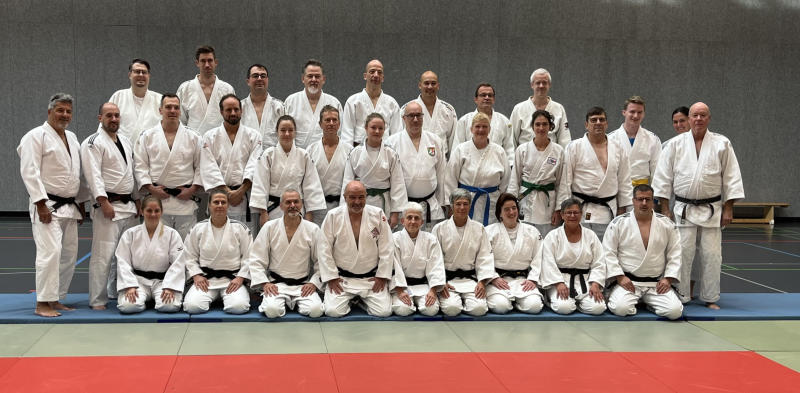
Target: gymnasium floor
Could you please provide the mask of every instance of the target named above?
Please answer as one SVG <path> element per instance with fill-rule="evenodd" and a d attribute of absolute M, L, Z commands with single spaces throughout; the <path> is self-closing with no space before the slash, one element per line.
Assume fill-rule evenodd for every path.
<path fill-rule="evenodd" d="M 790 316 L 783 320 L 742 315 L 735 321 L 704 321 L 700 318 L 676 322 L 633 319 L 595 321 L 588 317 L 553 321 L 408 321 L 296 322 L 205 322 L 195 319 L 172 323 L 0 324 L 0 392 L 226 392 L 230 391 L 291 392 L 433 392 L 528 392 L 537 390 L 575 392 L 800 392 L 800 317 Z M 722 291 L 723 299 L 760 293 L 795 299 L 800 291 L 800 225 L 781 224 L 774 226 L 737 226 L 724 229 Z M 19 298 L 33 289 L 33 244 L 28 223 L 18 220 L 0 220 L 0 302 L 13 296 Z M 71 293 L 86 293 L 87 257 L 78 265 Z M 91 230 L 87 223 L 80 230 L 79 260 L 89 253 Z M 785 314 L 799 315 L 794 299 Z"/>

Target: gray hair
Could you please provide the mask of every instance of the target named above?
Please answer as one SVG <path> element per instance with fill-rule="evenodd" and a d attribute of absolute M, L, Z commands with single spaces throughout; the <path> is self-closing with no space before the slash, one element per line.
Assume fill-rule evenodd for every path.
<path fill-rule="evenodd" d="M 415 202 L 409 202 L 402 210 L 402 216 L 406 216 L 408 212 L 415 212 L 420 214 L 421 216 L 423 213 L 423 209 L 422 207 L 419 203 Z"/>
<path fill-rule="evenodd" d="M 530 78 L 530 83 L 533 83 L 535 75 L 546 75 L 549 82 L 552 83 L 552 79 L 550 74 L 547 70 L 543 68 L 540 68 L 535 70 L 532 74 Z"/>
<path fill-rule="evenodd" d="M 561 203 L 561 211 L 563 212 L 567 208 L 571 206 L 576 205 L 578 206 L 580 211 L 582 212 L 582 206 L 583 206 L 581 201 L 575 198 L 569 198 Z"/>
<path fill-rule="evenodd" d="M 451 206 L 454 206 L 456 201 L 462 199 L 466 199 L 471 202 L 472 198 L 472 196 L 470 192 L 465 189 L 461 188 L 454 189 L 450 196 L 450 202 Z"/>
<path fill-rule="evenodd" d="M 301 200 L 302 202 L 302 195 L 297 190 L 290 188 L 286 188 L 281 195 L 280 200 L 281 205 L 284 201 L 284 195 L 288 192 L 292 192 L 297 193 Z"/>
<path fill-rule="evenodd" d="M 73 106 L 74 102 L 74 98 L 71 95 L 64 93 L 56 93 L 51 97 L 49 101 L 48 110 L 55 108 L 56 104 L 60 102 L 68 103 Z"/>

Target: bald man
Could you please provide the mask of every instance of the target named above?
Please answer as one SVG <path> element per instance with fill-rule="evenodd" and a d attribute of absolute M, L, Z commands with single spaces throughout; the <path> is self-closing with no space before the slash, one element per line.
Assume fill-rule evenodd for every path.
<path fill-rule="evenodd" d="M 117 296 L 115 251 L 122 233 L 128 228 L 138 223 L 134 219 L 139 217 L 140 207 L 138 189 L 135 185 L 133 147 L 132 143 L 124 136 L 118 134 L 121 121 L 120 110 L 117 105 L 109 102 L 102 105 L 98 116 L 99 124 L 97 132 L 88 137 L 81 145 L 81 158 L 84 179 L 92 195 L 91 200 L 95 203 L 91 212 L 93 234 L 91 256 L 89 263 L 89 301 L 92 308 L 98 310 L 106 309 L 108 298 Z"/>
<path fill-rule="evenodd" d="M 701 281 L 698 298 L 712 309 L 720 309 L 716 302 L 720 299 L 721 247 L 721 229 L 732 222 L 732 209 L 735 201 L 745 197 L 740 169 L 732 144 L 726 137 L 709 131 L 708 126 L 711 118 L 709 106 L 699 101 L 691 107 L 689 113 L 691 132 L 682 133 L 665 146 L 656 169 L 653 181 L 656 196 L 661 200 L 661 213 L 675 218 L 681 238 L 681 268 L 678 288 L 684 303 L 690 300 L 690 278 L 697 241 L 701 262 Z M 668 198 L 674 193 L 675 197 L 674 209 L 670 211 Z"/>
<path fill-rule="evenodd" d="M 403 126 L 398 105 L 396 100 L 382 91 L 382 84 L 385 78 L 383 64 L 378 60 L 371 60 L 366 67 L 366 71 L 363 75 L 366 85 L 364 90 L 349 97 L 345 104 L 342 116 L 341 135 L 342 142 L 355 146 L 363 143 L 366 135 L 365 126 L 366 117 L 373 113 L 380 113 L 386 121 L 386 137 L 399 132 Z"/>
<path fill-rule="evenodd" d="M 391 230 L 382 209 L 366 204 L 366 189 L 360 181 L 351 181 L 345 186 L 345 204 L 333 209 L 327 215 L 322 226 L 322 232 L 330 247 L 326 248 L 324 257 L 319 260 L 320 279 L 325 283 L 324 311 L 328 317 L 342 317 L 350 312 L 352 299 L 356 297 L 360 298 L 359 305 L 372 316 L 387 317 L 391 314 L 391 299 L 387 285 L 392 278 L 392 272 L 395 262 L 395 250 Z M 401 269 L 395 269 L 395 285 L 399 287 L 408 287 Z"/>
<path fill-rule="evenodd" d="M 423 117 L 420 121 L 422 125 L 422 130 L 436 135 L 442 141 L 445 157 L 449 157 L 449 147 L 452 142 L 455 129 L 458 119 L 455 109 L 448 103 L 438 98 L 438 93 L 440 86 L 437 74 L 432 71 L 427 71 L 422 74 L 418 83 L 418 87 L 421 92 L 418 98 L 405 104 L 400 110 L 404 115 L 407 106 L 412 103 L 416 103 L 422 107 L 422 112 Z"/>

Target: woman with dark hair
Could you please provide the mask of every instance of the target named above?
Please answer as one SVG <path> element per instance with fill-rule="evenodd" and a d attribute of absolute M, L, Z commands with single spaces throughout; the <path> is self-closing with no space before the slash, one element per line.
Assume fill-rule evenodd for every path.
<path fill-rule="evenodd" d="M 541 274 L 555 276 L 559 273 L 555 266 L 542 266 L 541 251 L 542 239 L 537 229 L 529 225 L 519 225 L 519 207 L 517 199 L 513 194 L 503 193 L 498 197 L 495 215 L 499 222 L 488 226 L 486 230 L 493 250 L 495 277 L 487 288 L 487 302 L 490 311 L 501 314 L 507 313 L 512 307 L 524 313 L 535 314 L 541 311 L 543 304 L 543 296 L 537 287 Z"/>

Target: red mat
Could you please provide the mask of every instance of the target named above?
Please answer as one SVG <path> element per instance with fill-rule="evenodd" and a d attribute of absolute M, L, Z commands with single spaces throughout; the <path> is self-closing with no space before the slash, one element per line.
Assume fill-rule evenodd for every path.
<path fill-rule="evenodd" d="M 362 353 L 358 354 L 330 354 L 339 390 L 343 392 L 383 392 L 419 393 L 426 392 L 479 392 L 483 393 L 508 392 L 492 373 L 488 370 L 475 353 L 375 353 L 371 354 Z"/>
<path fill-rule="evenodd" d="M 477 354 L 491 371 L 510 392 L 529 392 L 533 391 L 552 392 L 625 392 L 672 393 L 673 391 L 617 353 L 578 352 L 560 353 L 543 353 L 481 353 Z"/>
<path fill-rule="evenodd" d="M 109 392 L 122 393 L 163 392 L 173 368 L 177 356 L 141 356 L 139 357 L 65 357 L 43 358 L 20 358 L 0 379 L 0 392 L 53 392 L 64 393 Z"/>
<path fill-rule="evenodd" d="M 180 356 L 167 385 L 167 392 L 283 392 L 314 392 L 318 393 L 337 392 L 336 383 L 328 354 L 309 354 L 297 355 L 290 355 L 229 355 L 207 356 Z"/>
<path fill-rule="evenodd" d="M 800 392 L 800 374 L 792 370 L 755 353 L 749 352 L 667 352 L 665 353 L 621 353 L 622 356 L 675 391 L 681 393 L 710 392 L 742 392 L 753 393 Z"/>
<path fill-rule="evenodd" d="M 19 359 L 20 358 L 0 358 L 0 377 L 1 377 L 15 364 L 16 364 Z"/>

